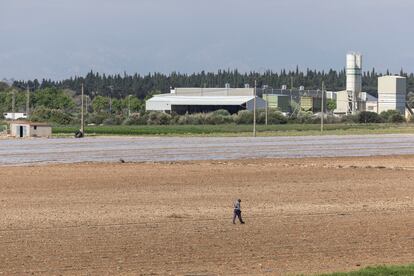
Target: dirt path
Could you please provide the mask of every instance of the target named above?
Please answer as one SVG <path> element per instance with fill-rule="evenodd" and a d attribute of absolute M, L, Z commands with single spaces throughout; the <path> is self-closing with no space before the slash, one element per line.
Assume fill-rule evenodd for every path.
<path fill-rule="evenodd" d="M 4 275 L 40 274 L 57 275 L 114 275 L 278 275 L 351 270 L 374 264 L 406 264 L 414 260 L 414 156 L 380 157 L 232 161 L 222 162 L 217 161 L 174 163 L 53 165 L 34 167 L 0 167 L 0 273 Z M 231 224 L 232 200 L 241 197 L 245 225 Z"/>

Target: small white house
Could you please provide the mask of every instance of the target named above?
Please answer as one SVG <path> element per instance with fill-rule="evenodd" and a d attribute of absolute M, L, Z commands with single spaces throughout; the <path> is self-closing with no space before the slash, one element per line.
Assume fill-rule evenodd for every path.
<path fill-rule="evenodd" d="M 50 138 L 52 135 L 52 128 L 49 124 L 45 123 L 32 122 L 20 121 L 14 121 L 10 123 L 10 133 L 12 137 L 20 138 L 35 137 L 41 137 Z"/>
<path fill-rule="evenodd" d="M 27 114 L 25 113 L 13 112 L 9 112 L 7 113 L 3 113 L 4 118 L 7 120 L 12 120 L 23 119 L 27 119 Z"/>

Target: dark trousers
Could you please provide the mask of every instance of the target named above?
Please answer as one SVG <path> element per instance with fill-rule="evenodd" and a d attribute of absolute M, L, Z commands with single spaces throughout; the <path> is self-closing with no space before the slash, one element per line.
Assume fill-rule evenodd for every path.
<path fill-rule="evenodd" d="M 241 210 L 234 209 L 236 210 L 234 210 L 233 223 L 235 223 L 236 219 L 237 216 L 238 218 L 240 222 L 240 223 L 244 223 L 244 221 L 242 219 L 241 214 Z"/>

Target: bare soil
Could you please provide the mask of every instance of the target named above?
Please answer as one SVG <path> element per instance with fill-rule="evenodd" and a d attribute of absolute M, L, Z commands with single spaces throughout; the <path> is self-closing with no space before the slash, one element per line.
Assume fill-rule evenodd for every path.
<path fill-rule="evenodd" d="M 414 156 L 389 156 L 391 157 L 329 158 L 190 162 L 170 163 L 79 164 L 17 167 L 0 167 L 0 274 L 7 275 L 43 274 L 48 275 L 233 275 L 290 275 L 352 270 L 369 265 L 411 263 L 414 259 Z M 232 203 L 237 197 L 242 199 L 241 205 L 246 224 L 232 224 Z"/>

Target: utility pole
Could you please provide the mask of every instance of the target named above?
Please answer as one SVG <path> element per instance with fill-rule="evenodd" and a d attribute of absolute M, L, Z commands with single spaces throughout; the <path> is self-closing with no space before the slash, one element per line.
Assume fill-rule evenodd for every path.
<path fill-rule="evenodd" d="M 265 110 L 266 108 L 265 113 L 265 124 L 267 127 L 268 123 L 268 106 L 269 94 L 266 94 L 266 103 Z"/>
<path fill-rule="evenodd" d="M 131 95 L 129 95 L 128 98 L 128 119 L 131 115 L 130 101 Z"/>
<path fill-rule="evenodd" d="M 81 128 L 80 130 L 83 137 L 84 134 L 84 86 L 82 82 L 81 89 Z"/>
<path fill-rule="evenodd" d="M 321 93 L 322 91 L 321 104 L 321 133 L 323 133 L 324 127 L 324 99 L 325 89 L 325 85 L 323 81 L 322 83 L 322 89 Z"/>
<path fill-rule="evenodd" d="M 13 88 L 12 93 L 12 120 L 15 120 L 15 91 Z"/>
<path fill-rule="evenodd" d="M 256 137 L 256 96 L 257 92 L 256 94 L 257 81 L 255 79 L 254 90 L 254 99 L 253 116 L 253 137 Z"/>
<path fill-rule="evenodd" d="M 113 87 L 111 84 L 110 88 L 111 92 L 110 97 L 109 101 L 110 100 L 109 104 L 110 106 L 110 114 L 112 114 L 112 97 L 113 91 Z"/>
<path fill-rule="evenodd" d="M 27 87 L 27 91 L 26 106 L 26 114 L 27 118 L 29 117 L 30 113 L 30 92 L 28 84 Z"/>
<path fill-rule="evenodd" d="M 85 113 L 87 116 L 88 112 L 89 100 L 88 101 L 89 97 L 88 95 L 85 99 L 86 103 L 85 104 Z"/>

